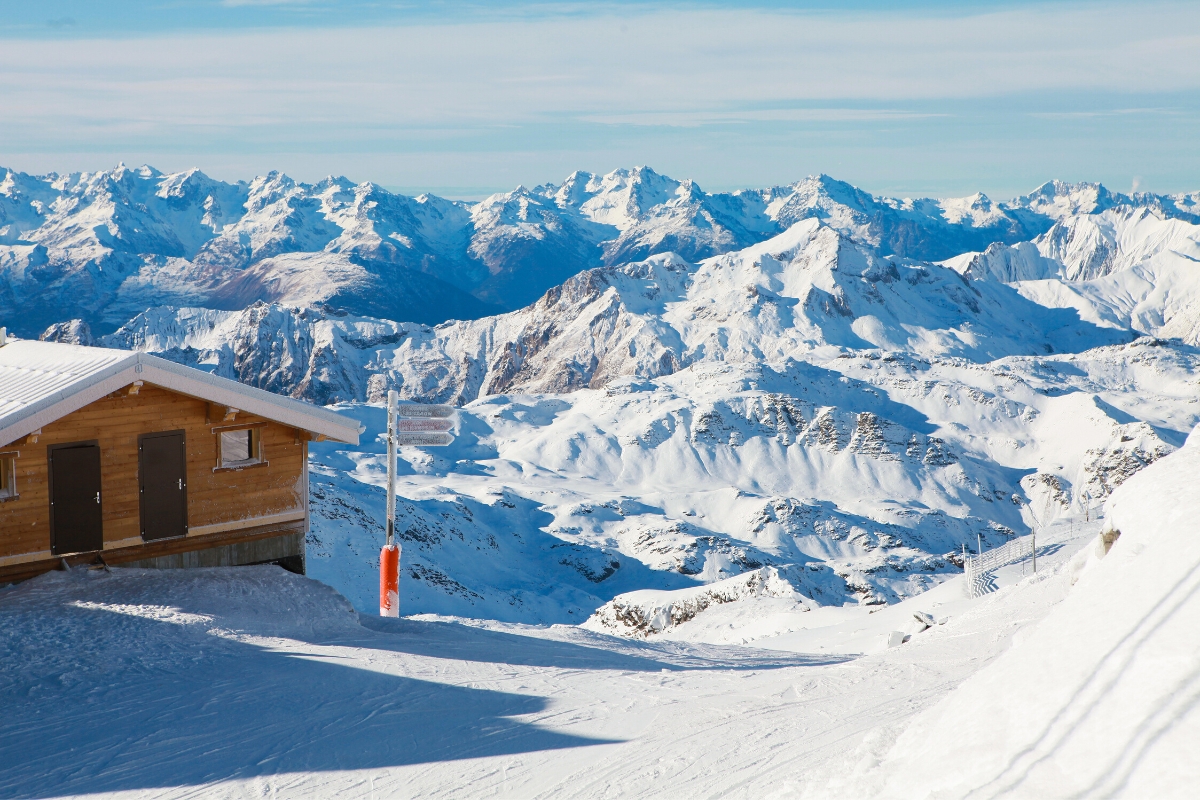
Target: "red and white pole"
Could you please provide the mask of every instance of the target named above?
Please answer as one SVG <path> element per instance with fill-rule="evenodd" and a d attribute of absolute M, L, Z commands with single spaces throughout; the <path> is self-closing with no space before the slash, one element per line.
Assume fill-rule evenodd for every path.
<path fill-rule="evenodd" d="M 381 549 L 380 562 L 380 615 L 384 617 L 398 617 L 399 611 L 399 571 L 400 549 L 396 544 L 386 545 Z"/>
<path fill-rule="evenodd" d="M 401 550 L 394 540 L 396 450 L 396 427 L 398 395 L 394 390 L 388 392 L 387 407 L 388 432 L 387 437 L 387 483 L 386 506 L 386 543 L 381 550 L 380 561 L 380 615 L 384 617 L 399 617 L 399 566 Z"/>

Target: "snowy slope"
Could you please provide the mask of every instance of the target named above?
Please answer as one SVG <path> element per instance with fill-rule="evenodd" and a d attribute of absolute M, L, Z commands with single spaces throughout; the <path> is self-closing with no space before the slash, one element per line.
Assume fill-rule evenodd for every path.
<path fill-rule="evenodd" d="M 1056 220 L 1071 216 L 1100 213 L 1121 206 L 1152 209 L 1161 217 L 1175 218 L 1194 223 L 1200 223 L 1200 192 L 1182 193 L 1170 195 L 1157 195 L 1150 193 L 1133 193 L 1128 195 L 1111 191 L 1100 183 L 1083 182 L 1073 184 L 1055 180 L 1046 183 L 1029 194 L 1015 199 L 1007 205 L 1017 213 L 1027 211 Z"/>
<path fill-rule="evenodd" d="M 1008 652 L 914 721 L 853 793 L 893 797 L 1108 796 L 1183 797 L 1200 777 L 1193 751 L 1200 732 L 1196 701 L 1200 670 L 1196 660 L 1195 631 L 1200 622 L 1200 538 L 1196 523 L 1200 500 L 1193 476 L 1200 467 L 1200 444 L 1194 435 L 1186 447 L 1132 479 L 1108 501 L 1108 526 L 1120 533 L 1107 556 L 1099 542 L 1080 555 L 1067 577 L 1076 582 L 1067 598 Z"/>
<path fill-rule="evenodd" d="M 491 196 L 476 205 L 472 210 L 470 254 L 486 267 L 487 274 L 475 289 L 478 294 L 506 308 L 518 308 L 534 301 L 549 287 L 560 284 L 581 270 L 601 264 L 600 242 L 615 232 L 611 226 L 591 222 L 569 208 L 561 208 L 549 197 L 518 187 L 515 191 Z"/>
<path fill-rule="evenodd" d="M 624 266 L 587 270 L 548 292 L 532 306 L 508 314 L 433 328 L 409 323 L 374 323 L 394 330 L 393 338 L 360 353 L 331 339 L 330 346 L 347 369 L 369 362 L 372 379 L 313 393 L 309 397 L 378 400 L 391 387 L 406 397 L 460 403 L 491 394 L 516 391 L 559 392 L 602 387 L 611 379 L 624 376 L 650 378 L 671 374 L 694 364 L 770 363 L 828 357 L 837 349 L 898 351 L 923 359 L 960 358 L 981 362 L 1006 356 L 1072 352 L 1131 339 L 1129 332 L 1081 321 L 1073 311 L 1046 307 L 995 281 L 966 281 L 954 270 L 934 264 L 885 257 L 811 218 L 760 245 L 693 264 L 671 254 Z M 219 353 L 241 332 L 267 316 L 286 329 L 319 323 L 323 330 L 346 330 L 369 321 L 275 308 L 224 315 L 186 311 L 188 319 L 225 319 L 220 331 L 171 320 L 171 310 L 154 310 L 133 320 L 104 341 L 111 345 L 162 351 L 185 347 Z M 258 377 L 238 369 L 238 378 L 254 383 Z M 341 336 L 340 341 L 363 342 L 360 336 Z"/>
<path fill-rule="evenodd" d="M 110 171 L 38 178 L 9 172 L 0 187 L 0 314 L 14 318 L 9 328 L 28 335 L 52 322 L 78 316 L 107 331 L 153 304 L 179 303 L 237 309 L 257 300 L 277 300 L 426 321 L 479 316 L 496 310 L 453 284 L 472 271 L 465 255 L 467 210 L 438 199 L 397 197 L 368 184 L 357 187 L 334 177 L 309 187 L 277 173 L 233 185 L 214 180 L 195 170 L 166 176 L 149 167 L 131 169 L 122 165 Z"/>
<path fill-rule="evenodd" d="M 981 253 L 967 253 L 946 261 L 949 266 L 977 280 L 1010 282 L 1024 295 L 1043 305 L 1075 309 L 1082 318 L 1102 325 L 1129 328 L 1145 334 L 1197 343 L 1200 329 L 1200 224 L 1166 216 L 1152 209 L 1125 206 L 1087 215 L 1064 216 L 1040 237 L 1011 246 L 994 244 Z"/>
<path fill-rule="evenodd" d="M 623 379 L 564 395 L 499 395 L 471 402 L 460 410 L 453 447 L 402 454 L 400 538 L 408 571 L 402 591 L 405 610 L 524 621 L 575 621 L 619 597 L 642 590 L 690 592 L 736 578 L 729 591 L 749 597 L 762 585 L 805 608 L 888 602 L 917 595 L 956 573 L 957 552 L 965 545 L 995 547 L 1033 523 L 1084 512 L 1139 470 L 1173 450 L 1200 418 L 1194 399 L 1197 355 L 1148 342 L 1056 356 L 1007 358 L 983 366 L 959 360 L 930 363 L 874 354 L 778 367 L 696 366 L 660 379 Z M 377 407 L 350 407 L 369 430 L 359 451 L 330 444 L 314 446 L 314 539 L 310 544 L 310 573 L 340 588 L 361 608 L 371 608 L 383 502 L 382 411 Z M 627 630 L 606 626 L 621 634 L 644 630 L 631 618 Z"/>
<path fill-rule="evenodd" d="M 577 171 L 561 185 L 542 188 L 562 207 L 573 208 L 592 221 L 614 227 L 620 234 L 603 242 L 603 261 L 610 265 L 640 260 L 654 254 L 670 251 L 690 260 L 744 247 L 769 237 L 778 231 L 777 222 L 766 213 L 766 204 L 758 192 L 708 194 L 692 181 L 677 181 L 657 173 L 648 167 L 639 167 L 632 170 L 617 170 L 601 177 Z"/>
<path fill-rule="evenodd" d="M 791 633 L 781 617 L 756 647 L 620 639 L 569 626 L 540 627 L 492 622 L 469 624 L 433 617 L 388 620 L 352 614 L 345 600 L 319 583 L 268 566 L 178 571 L 121 569 L 57 571 L 0 592 L 0 696 L 7 712 L 0 721 L 0 793 L 7 797 L 320 797 L 368 795 L 413 797 L 790 796 L 821 787 L 826 767 L 878 746 L 878 726 L 899 725 L 1002 654 L 1053 607 L 1063 593 L 1060 580 L 1022 580 L 1017 565 L 998 593 L 976 600 L 963 599 L 960 578 L 885 610 L 827 608 L 790 614 Z M 1039 560 L 1039 573 L 1058 572 L 1072 551 L 1066 547 Z M 935 616 L 940 623 L 920 632 L 913 624 L 915 612 Z M 908 630 L 912 640 L 892 648 L 885 643 Z"/>

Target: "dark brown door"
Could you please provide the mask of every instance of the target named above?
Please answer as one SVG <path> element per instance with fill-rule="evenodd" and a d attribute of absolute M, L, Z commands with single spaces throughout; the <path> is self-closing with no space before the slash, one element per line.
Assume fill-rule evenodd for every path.
<path fill-rule="evenodd" d="M 103 549 L 100 448 L 96 442 L 83 442 L 73 444 L 49 446 L 48 453 L 50 468 L 50 512 L 52 553 L 59 554 L 99 550 Z"/>
<path fill-rule="evenodd" d="M 186 453 L 185 436 L 183 430 L 139 435 L 139 472 L 142 538 L 147 541 L 187 535 L 186 466 Z"/>

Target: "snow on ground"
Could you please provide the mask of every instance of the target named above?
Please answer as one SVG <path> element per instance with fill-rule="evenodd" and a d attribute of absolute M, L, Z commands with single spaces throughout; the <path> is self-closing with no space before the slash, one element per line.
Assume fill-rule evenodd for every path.
<path fill-rule="evenodd" d="M 918 717 L 877 765 L 840 784 L 846 795 L 894 797 L 1174 797 L 1193 796 L 1200 776 L 1196 747 L 1200 740 L 1200 534 L 1200 493 L 1195 476 L 1200 470 L 1200 437 L 1193 433 L 1185 447 L 1136 476 L 1114 494 L 1108 505 L 1108 526 L 1121 534 L 1105 557 L 1097 544 L 1078 554 L 1067 573 L 1077 583 L 1067 598 L 1008 652 Z"/>
<path fill-rule="evenodd" d="M 973 601 L 963 598 L 961 576 L 922 595 L 873 613 L 867 608 L 834 609 L 814 630 L 782 625 L 751 647 L 613 637 L 568 625 L 538 626 L 423 616 L 395 621 L 355 614 L 347 601 L 324 584 L 270 567 L 169 571 L 127 569 L 56 572 L 0 591 L 0 689 L 0 794 L 6 797 L 115 796 L 129 797 L 406 796 L 588 797 L 787 796 L 811 787 L 812 770 L 855 751 L 868 733 L 925 709 L 1006 649 L 1014 634 L 1043 617 L 1069 589 L 1063 567 L 1096 527 L 1059 525 L 1059 546 L 1047 548 L 1035 577 L 1013 564 L 996 579 L 1000 590 Z M 916 610 L 942 622 L 917 633 Z M 795 612 L 792 616 L 815 621 L 815 612 Z"/>

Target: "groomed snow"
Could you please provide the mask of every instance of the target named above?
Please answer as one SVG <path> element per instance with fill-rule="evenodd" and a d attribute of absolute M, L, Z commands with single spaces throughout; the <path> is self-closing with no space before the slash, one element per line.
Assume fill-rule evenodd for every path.
<path fill-rule="evenodd" d="M 755 648 L 612 637 L 571 626 L 534 626 L 425 617 L 393 621 L 355 614 L 347 601 L 326 586 L 270 566 L 174 571 L 79 569 L 48 574 L 0 592 L 0 795 L 7 797 L 325 797 L 340 795 L 427 797 L 782 797 L 812 788 L 822 769 L 877 741 L 879 726 L 897 726 L 1005 651 L 1014 635 L 1045 615 L 1069 589 L 1064 566 L 1096 527 L 1060 525 L 1062 543 L 1040 558 L 1037 577 L 1015 564 L 998 577 L 999 591 L 974 601 L 963 598 L 961 578 L 873 614 L 866 608 L 837 609 L 815 629 L 764 637 Z M 941 622 L 922 632 L 912 614 L 919 611 Z"/>

